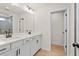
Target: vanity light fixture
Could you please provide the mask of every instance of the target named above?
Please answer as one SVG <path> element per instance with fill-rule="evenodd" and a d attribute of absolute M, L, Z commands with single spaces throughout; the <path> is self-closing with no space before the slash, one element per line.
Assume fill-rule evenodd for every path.
<path fill-rule="evenodd" d="M 24 11 L 26 11 L 32 14 L 34 13 L 33 9 L 27 5 L 28 6 L 24 6 L 23 10 L 24 8 Z"/>
<path fill-rule="evenodd" d="M 29 12 L 27 13 L 33 14 L 34 12 L 35 11 L 31 8 L 32 7 L 28 5 L 26 6 L 20 7 L 19 4 L 20 3 L 11 3 L 12 6 L 17 6 L 23 9 L 23 10 Z"/>

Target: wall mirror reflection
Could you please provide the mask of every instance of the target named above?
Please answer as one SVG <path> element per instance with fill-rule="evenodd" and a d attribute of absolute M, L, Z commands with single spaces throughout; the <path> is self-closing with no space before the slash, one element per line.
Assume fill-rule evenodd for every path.
<path fill-rule="evenodd" d="M 12 32 L 12 16 L 6 17 L 4 16 L 0 16 L 0 34 L 5 34 L 6 30 L 8 33 L 8 30 L 11 34 Z"/>

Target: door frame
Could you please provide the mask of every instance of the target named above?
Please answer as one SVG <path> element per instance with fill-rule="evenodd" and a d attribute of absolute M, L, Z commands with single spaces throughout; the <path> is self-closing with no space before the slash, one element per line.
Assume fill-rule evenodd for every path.
<path fill-rule="evenodd" d="M 66 56 L 70 55 L 69 50 L 70 50 L 69 46 L 70 48 L 69 42 L 70 44 L 69 37 L 69 9 L 59 9 L 55 10 L 51 12 L 50 13 L 50 29 L 51 27 L 50 31 L 51 31 L 52 31 L 52 28 L 51 28 L 52 26 L 51 20 L 52 21 L 51 19 L 52 15 L 52 13 L 58 12 L 65 11 L 67 12 L 67 55 Z M 51 50 L 52 38 L 52 33 L 50 32 L 51 33 L 51 39 L 50 46 L 50 50 Z"/>

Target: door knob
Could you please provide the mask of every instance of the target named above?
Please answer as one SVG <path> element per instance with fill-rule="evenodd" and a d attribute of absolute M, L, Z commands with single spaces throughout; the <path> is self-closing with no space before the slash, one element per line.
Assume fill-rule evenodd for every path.
<path fill-rule="evenodd" d="M 77 42 L 77 48 L 79 48 L 79 44 Z"/>
<path fill-rule="evenodd" d="M 73 45 L 72 43 L 73 47 L 75 47 L 79 48 L 79 44 L 77 43 L 73 43 Z"/>
<path fill-rule="evenodd" d="M 77 46 L 77 43 L 73 43 L 72 46 L 75 47 Z"/>

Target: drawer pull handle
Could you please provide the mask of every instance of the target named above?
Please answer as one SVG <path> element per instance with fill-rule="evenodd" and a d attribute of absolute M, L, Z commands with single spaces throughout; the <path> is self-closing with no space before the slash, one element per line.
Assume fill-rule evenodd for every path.
<path fill-rule="evenodd" d="M 20 53 L 20 48 L 19 50 L 19 55 Z"/>
<path fill-rule="evenodd" d="M 38 39 L 37 42 L 38 44 Z"/>
<path fill-rule="evenodd" d="M 0 50 L 1 51 L 3 51 L 7 49 L 5 48 L 4 48 Z"/>
<path fill-rule="evenodd" d="M 18 56 L 18 50 L 16 50 L 16 56 Z"/>

